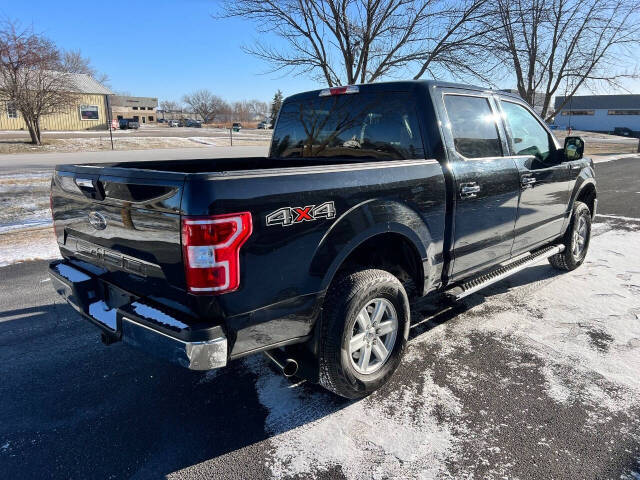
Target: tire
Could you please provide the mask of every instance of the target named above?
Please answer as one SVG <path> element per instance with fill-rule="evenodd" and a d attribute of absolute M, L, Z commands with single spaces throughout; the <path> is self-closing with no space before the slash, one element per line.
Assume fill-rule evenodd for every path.
<path fill-rule="evenodd" d="M 572 271 L 579 267 L 583 262 L 586 256 L 590 242 L 591 230 L 591 214 L 590 210 L 586 204 L 581 202 L 576 201 L 573 210 L 571 220 L 563 239 L 565 250 L 561 253 L 549 257 L 549 262 L 555 269 L 566 271 Z"/>
<path fill-rule="evenodd" d="M 321 335 L 319 345 L 319 360 L 320 384 L 338 395 L 351 399 L 363 398 L 387 383 L 399 365 L 406 346 L 409 331 L 410 311 L 407 295 L 400 281 L 390 273 L 380 270 L 369 269 L 341 275 L 331 286 L 325 299 L 321 321 Z M 395 315 L 395 334 L 382 332 L 393 328 Z M 351 348 L 359 345 L 364 345 L 358 350 Z M 378 311 L 381 315 L 372 315 Z M 368 329 L 363 328 L 368 323 Z M 380 360 L 386 354 L 385 360 Z"/>

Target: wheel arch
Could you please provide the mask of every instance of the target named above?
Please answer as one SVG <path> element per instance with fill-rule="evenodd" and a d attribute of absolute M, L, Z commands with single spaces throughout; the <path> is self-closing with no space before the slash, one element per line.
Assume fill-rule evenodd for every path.
<path fill-rule="evenodd" d="M 436 260 L 436 250 L 427 222 L 409 205 L 397 201 L 381 200 L 371 200 L 358 205 L 342 215 L 325 235 L 316 251 L 311 265 L 315 273 L 322 276 L 321 286 L 323 290 L 329 287 L 337 273 L 356 265 L 365 267 L 392 270 L 395 261 L 415 281 L 416 293 L 422 294 L 439 275 Z M 381 253 L 389 257 L 387 263 L 376 261 L 376 256 L 380 257 Z"/>
<path fill-rule="evenodd" d="M 571 212 L 576 201 L 584 202 L 589 208 L 593 219 L 596 212 L 597 190 L 595 180 L 591 177 L 582 180 L 575 190 L 570 207 Z"/>

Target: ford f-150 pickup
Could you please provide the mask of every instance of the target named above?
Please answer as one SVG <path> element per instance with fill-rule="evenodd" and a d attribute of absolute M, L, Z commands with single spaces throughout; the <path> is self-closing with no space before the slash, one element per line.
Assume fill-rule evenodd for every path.
<path fill-rule="evenodd" d="M 401 360 L 410 329 L 410 300 L 421 297 L 457 300 L 545 258 L 557 269 L 575 270 L 585 259 L 597 203 L 593 164 L 583 156 L 584 145 L 580 137 L 568 137 L 562 146 L 534 111 L 516 95 L 483 88 L 431 81 L 401 81 L 331 88 L 294 95 L 284 101 L 276 123 L 268 157 L 136 162 L 57 166 L 52 180 L 51 201 L 55 232 L 63 259 L 49 265 L 55 289 L 85 318 L 100 329 L 105 344 L 122 341 L 190 369 L 205 370 L 223 367 L 234 359 L 262 351 L 287 375 L 302 376 L 350 399 L 365 396 L 389 380 Z"/>

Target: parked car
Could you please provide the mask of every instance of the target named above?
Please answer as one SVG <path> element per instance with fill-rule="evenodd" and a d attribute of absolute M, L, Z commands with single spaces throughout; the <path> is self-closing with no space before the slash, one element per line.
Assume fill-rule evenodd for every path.
<path fill-rule="evenodd" d="M 271 123 L 266 121 L 265 121 L 258 123 L 257 128 L 258 129 L 268 129 L 272 128 L 271 125 Z"/>
<path fill-rule="evenodd" d="M 613 133 L 614 135 L 623 136 L 633 136 L 633 132 L 630 128 L 626 127 L 615 127 Z"/>
<path fill-rule="evenodd" d="M 167 121 L 163 118 L 159 118 L 158 120 L 157 118 L 157 123 L 164 123 Z"/>
<path fill-rule="evenodd" d="M 119 120 L 119 128 L 124 130 L 125 129 L 138 129 L 140 125 L 139 122 L 133 119 L 129 118 L 124 118 Z"/>
<path fill-rule="evenodd" d="M 361 398 L 388 382 L 401 360 L 409 334 L 410 300 L 421 297 L 434 302 L 442 295 L 456 301 L 544 259 L 560 270 L 573 270 L 583 263 L 589 246 L 591 225 L 597 205 L 593 162 L 583 157 L 584 145 L 580 137 L 567 137 L 561 146 L 540 117 L 517 95 L 480 88 L 430 81 L 393 82 L 310 91 L 287 98 L 282 106 L 268 157 L 201 159 L 56 166 L 50 191 L 54 229 L 62 257 L 49 265 L 53 286 L 82 316 L 101 330 L 103 343 L 124 342 L 189 369 L 210 370 L 247 355 L 263 352 L 288 376 L 298 375 L 347 398 Z"/>
<path fill-rule="evenodd" d="M 185 123 L 185 126 L 188 127 L 196 128 L 200 128 L 202 127 L 202 123 L 200 121 L 191 119 L 187 119 Z"/>
<path fill-rule="evenodd" d="M 236 122 L 232 124 L 232 127 L 233 131 L 237 132 L 241 130 L 243 124 L 239 123 Z"/>
<path fill-rule="evenodd" d="M 178 127 L 180 126 L 178 120 L 169 120 L 168 123 L 169 127 Z"/>

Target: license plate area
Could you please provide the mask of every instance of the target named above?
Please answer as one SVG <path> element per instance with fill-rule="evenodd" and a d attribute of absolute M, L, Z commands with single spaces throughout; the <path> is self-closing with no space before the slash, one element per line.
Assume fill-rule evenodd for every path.
<path fill-rule="evenodd" d="M 128 293 L 121 289 L 113 285 L 105 283 L 104 286 L 105 299 L 105 303 L 111 308 L 119 308 L 125 305 L 127 305 L 134 301 L 136 298 L 132 296 Z"/>

